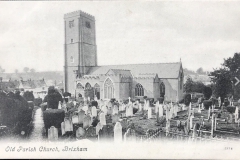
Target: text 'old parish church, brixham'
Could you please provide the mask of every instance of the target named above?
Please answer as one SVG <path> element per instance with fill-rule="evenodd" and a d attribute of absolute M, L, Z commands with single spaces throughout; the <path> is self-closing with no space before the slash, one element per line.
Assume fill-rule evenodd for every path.
<path fill-rule="evenodd" d="M 64 15 L 65 33 L 65 65 L 64 67 L 65 91 L 69 92 L 77 96 L 81 94 L 82 96 L 92 98 L 96 97 L 99 99 L 108 99 L 115 98 L 118 100 L 124 100 L 129 98 L 127 97 L 135 98 L 139 98 L 146 96 L 149 98 L 154 98 L 155 100 L 161 96 L 168 100 L 177 101 L 182 99 L 183 95 L 183 80 L 184 76 L 181 61 L 176 63 L 163 63 L 141 64 L 114 65 L 98 66 L 97 63 L 97 49 L 96 42 L 95 19 L 93 16 L 81 11 L 75 11 Z"/>

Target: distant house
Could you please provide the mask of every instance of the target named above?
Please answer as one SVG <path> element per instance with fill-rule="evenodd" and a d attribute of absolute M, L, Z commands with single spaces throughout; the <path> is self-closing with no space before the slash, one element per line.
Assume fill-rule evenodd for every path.
<path fill-rule="evenodd" d="M 46 95 L 48 88 L 46 83 L 44 79 L 38 80 L 32 80 L 30 79 L 26 81 L 21 80 L 19 85 L 19 89 L 21 90 L 28 91 L 32 91 L 34 95 L 35 98 L 39 97 L 42 98 Z"/>
<path fill-rule="evenodd" d="M 11 79 L 3 79 L 1 76 L 0 78 L 0 90 L 4 90 L 5 92 L 9 92 L 13 91 L 18 88 L 19 84 L 19 82 L 17 81 L 11 81 Z"/>

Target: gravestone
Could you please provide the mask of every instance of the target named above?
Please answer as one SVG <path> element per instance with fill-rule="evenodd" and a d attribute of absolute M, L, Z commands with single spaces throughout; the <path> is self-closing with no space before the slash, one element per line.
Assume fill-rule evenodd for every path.
<path fill-rule="evenodd" d="M 133 105 L 131 103 L 128 107 L 129 113 L 128 111 L 129 115 L 129 116 L 133 116 Z"/>
<path fill-rule="evenodd" d="M 231 114 L 229 114 L 228 121 L 228 123 L 233 123 L 233 115 Z"/>
<path fill-rule="evenodd" d="M 194 128 L 193 127 L 193 120 L 194 116 L 192 114 L 190 117 L 190 129 Z"/>
<path fill-rule="evenodd" d="M 95 106 L 94 105 L 91 109 L 91 112 L 93 117 L 97 117 L 97 110 Z"/>
<path fill-rule="evenodd" d="M 86 115 L 83 120 L 83 127 L 84 129 L 90 127 L 91 125 L 91 117 L 88 115 Z"/>
<path fill-rule="evenodd" d="M 117 122 L 114 127 L 114 142 L 122 142 L 122 127 L 120 122 Z"/>
<path fill-rule="evenodd" d="M 61 125 L 61 132 L 63 136 L 66 132 L 65 129 L 65 122 L 62 122 Z"/>
<path fill-rule="evenodd" d="M 54 141 L 58 139 L 58 129 L 53 126 L 51 126 L 48 130 L 48 140 L 50 141 Z"/>
<path fill-rule="evenodd" d="M 64 122 L 65 132 L 72 131 L 73 131 L 73 124 L 71 120 L 67 119 L 65 119 Z"/>
<path fill-rule="evenodd" d="M 105 113 L 100 113 L 100 122 L 102 125 L 106 125 L 106 120 Z"/>
<path fill-rule="evenodd" d="M 235 111 L 235 123 L 238 123 L 239 114 L 239 110 L 237 105 Z"/>
<path fill-rule="evenodd" d="M 138 112 L 142 112 L 143 108 L 141 103 L 139 103 L 138 106 Z"/>
<path fill-rule="evenodd" d="M 136 137 L 135 130 L 130 128 L 128 128 L 126 133 L 124 135 L 124 141 L 127 142 L 135 142 L 136 141 Z"/>
<path fill-rule="evenodd" d="M 114 124 L 118 122 L 120 117 L 119 116 L 118 114 L 114 114 L 112 117 L 112 123 Z"/>
<path fill-rule="evenodd" d="M 103 125 L 99 122 L 96 127 L 96 134 L 98 135 L 100 130 L 103 128 Z"/>
<path fill-rule="evenodd" d="M 76 138 L 83 138 L 85 135 L 85 130 L 81 127 L 79 127 L 76 131 Z"/>
<path fill-rule="evenodd" d="M 152 108 L 150 106 L 148 109 L 148 119 L 151 119 L 152 117 Z"/>
<path fill-rule="evenodd" d="M 79 116 L 77 115 L 73 115 L 72 118 L 72 123 L 74 124 L 78 124 L 79 122 Z"/>
<path fill-rule="evenodd" d="M 108 107 L 107 114 L 108 115 L 112 115 L 113 111 L 113 108 L 112 107 Z"/>
<path fill-rule="evenodd" d="M 101 109 L 104 114 L 107 115 L 108 109 L 106 105 L 102 106 L 102 109 Z"/>
<path fill-rule="evenodd" d="M 60 102 L 59 100 L 58 109 L 62 109 L 61 101 Z"/>
<path fill-rule="evenodd" d="M 167 120 L 166 125 L 166 132 L 169 132 L 170 130 L 170 120 Z"/>
<path fill-rule="evenodd" d="M 155 113 L 157 113 L 159 106 L 159 101 L 157 101 L 155 105 Z"/>
<path fill-rule="evenodd" d="M 79 124 L 83 124 L 83 120 L 85 115 L 85 111 L 82 110 L 81 109 L 78 113 Z"/>
<path fill-rule="evenodd" d="M 195 122 L 193 129 L 192 138 L 196 138 L 197 136 L 197 124 Z"/>
<path fill-rule="evenodd" d="M 114 106 L 112 115 L 117 114 L 118 114 L 118 108 L 115 104 Z"/>
<path fill-rule="evenodd" d="M 160 109 L 158 109 L 159 111 L 159 117 L 162 117 L 163 115 L 163 105 L 160 104 L 158 108 Z"/>

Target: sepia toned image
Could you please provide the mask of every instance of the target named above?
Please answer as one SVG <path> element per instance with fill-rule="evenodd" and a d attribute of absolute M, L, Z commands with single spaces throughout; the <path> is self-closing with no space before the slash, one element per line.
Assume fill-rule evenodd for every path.
<path fill-rule="evenodd" d="M 239 159 L 240 132 L 239 120 L 240 94 L 240 1 L 97 1 L 0 1 L 0 148 L 1 158 L 73 158 L 156 159 Z"/>

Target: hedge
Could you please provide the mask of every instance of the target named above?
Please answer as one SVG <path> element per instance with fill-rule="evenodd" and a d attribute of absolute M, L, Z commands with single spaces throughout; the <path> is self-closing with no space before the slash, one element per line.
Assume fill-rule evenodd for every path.
<path fill-rule="evenodd" d="M 57 128 L 61 128 L 61 124 L 64 120 L 65 116 L 65 114 L 64 110 L 60 109 L 50 109 L 43 112 L 43 118 L 44 124 L 46 129 L 48 129 L 52 126 L 56 127 Z"/>
<path fill-rule="evenodd" d="M 210 100 L 205 100 L 203 101 L 204 107 L 205 109 L 209 109 L 210 106 L 212 106 L 212 101 Z"/>
<path fill-rule="evenodd" d="M 191 94 L 186 94 L 184 97 L 184 103 L 187 107 L 190 103 L 191 101 Z"/>

